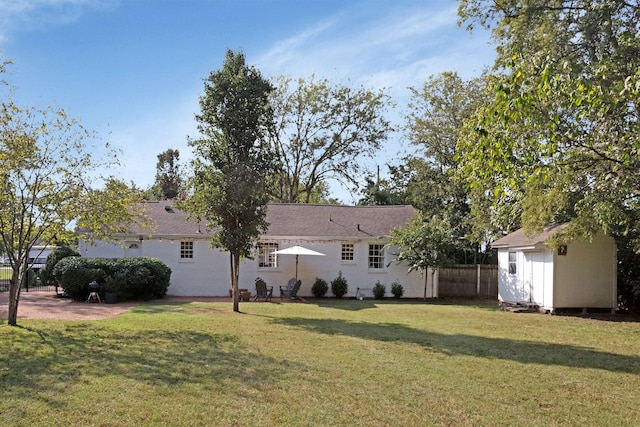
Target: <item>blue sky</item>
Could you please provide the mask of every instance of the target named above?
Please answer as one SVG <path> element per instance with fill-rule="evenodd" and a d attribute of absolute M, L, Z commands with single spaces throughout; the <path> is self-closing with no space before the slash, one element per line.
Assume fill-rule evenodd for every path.
<path fill-rule="evenodd" d="M 267 78 L 285 74 L 295 78 L 315 76 L 342 83 L 363 84 L 372 88 L 386 88 L 396 104 L 389 116 L 398 127 L 403 124 L 402 113 L 409 100 L 409 87 L 420 87 L 429 76 L 445 71 L 457 71 L 464 79 L 476 76 L 493 63 L 495 56 L 486 32 L 476 30 L 472 34 L 457 27 L 456 0 L 334 0 L 0 0 L 0 50 L 5 59 L 13 60 L 7 78 L 16 88 L 16 97 L 22 104 L 61 107 L 88 127 L 96 130 L 108 141 L 122 149 L 122 169 L 111 171 L 144 189 L 153 183 L 157 154 L 169 148 L 179 148 L 184 163 L 191 157 L 186 135 L 196 136 L 195 115 L 198 111 L 198 98 L 203 91 L 203 79 L 221 67 L 226 49 L 244 50 L 249 64 L 255 65 Z M 395 134 L 371 165 L 379 164 L 384 172 L 384 164 L 397 158 L 408 149 L 402 142 L 402 133 Z M 347 204 L 356 200 L 338 186 L 332 186 L 333 193 Z"/>

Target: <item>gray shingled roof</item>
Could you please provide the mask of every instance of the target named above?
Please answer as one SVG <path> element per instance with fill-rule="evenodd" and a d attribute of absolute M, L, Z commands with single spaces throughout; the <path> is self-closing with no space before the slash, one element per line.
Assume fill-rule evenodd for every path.
<path fill-rule="evenodd" d="M 392 230 L 403 226 L 418 212 L 410 205 L 384 206 L 352 206 L 301 204 L 269 204 L 267 211 L 267 221 L 270 225 L 265 238 L 274 237 L 288 237 L 297 236 L 319 238 L 364 238 L 385 236 Z M 206 227 L 204 222 L 200 224 L 190 220 L 186 220 L 188 214 L 172 207 L 172 201 L 145 202 L 145 210 L 155 227 L 151 234 L 159 236 L 196 236 L 206 233 Z M 133 234 L 150 234 L 149 231 L 134 230 Z"/>
<path fill-rule="evenodd" d="M 502 248 L 526 246 L 534 246 L 545 243 L 554 233 L 561 230 L 569 224 L 564 224 L 553 225 L 544 228 L 542 232 L 532 235 L 528 235 L 522 228 L 512 233 L 493 242 L 491 246 L 494 248 Z"/>

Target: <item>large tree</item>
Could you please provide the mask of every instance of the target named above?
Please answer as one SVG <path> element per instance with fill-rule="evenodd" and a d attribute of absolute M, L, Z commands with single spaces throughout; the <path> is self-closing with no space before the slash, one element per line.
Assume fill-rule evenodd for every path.
<path fill-rule="evenodd" d="M 107 145 L 102 147 L 91 143 L 95 136 L 62 110 L 18 107 L 14 102 L 6 101 L 0 107 L 0 206 L 0 239 L 12 270 L 9 291 L 8 325 L 16 325 L 21 286 L 29 267 L 29 253 L 35 245 L 45 245 L 74 240 L 78 230 L 89 229 L 94 231 L 93 238 L 107 239 L 115 232 L 124 230 L 137 216 L 132 207 L 140 198 L 140 194 L 132 190 L 124 183 L 114 178 L 100 177 L 100 172 L 113 166 L 118 154 Z"/>
<path fill-rule="evenodd" d="M 464 169 L 475 194 L 483 196 L 489 191 L 497 205 L 506 198 L 518 203 L 523 225 L 529 229 L 538 229 L 551 222 L 571 221 L 566 237 L 589 236 L 600 230 L 623 234 L 638 230 L 637 222 L 640 198 L 640 36 L 640 7 L 636 1 L 610 0 L 508 0 L 500 2 L 477 0 L 462 0 L 459 11 L 463 20 L 471 25 L 478 24 L 492 28 L 498 54 L 493 81 L 495 100 L 468 123 L 468 133 L 460 147 L 464 157 Z"/>
<path fill-rule="evenodd" d="M 482 243 L 486 242 L 487 232 L 476 232 L 469 220 L 469 197 L 466 184 L 458 179 L 459 157 L 457 146 L 465 120 L 472 116 L 476 110 L 489 101 L 485 90 L 487 81 L 483 76 L 465 81 L 454 72 L 445 72 L 431 77 L 419 88 L 411 88 L 412 95 L 408 110 L 405 129 L 408 140 L 416 150 L 414 154 L 406 155 L 401 164 L 389 166 L 392 179 L 387 181 L 388 186 L 378 193 L 386 194 L 386 200 L 411 204 L 428 216 L 436 215 L 448 219 L 460 240 L 467 242 L 469 251 L 473 251 Z M 460 262 L 465 259 L 465 252 L 460 252 Z"/>
<path fill-rule="evenodd" d="M 171 200 L 183 195 L 184 191 L 183 186 L 183 172 L 180 163 L 180 157 L 179 150 L 175 149 L 168 149 L 157 155 L 158 160 L 156 164 L 156 172 L 154 184 L 146 191 L 145 195 L 147 199 L 162 200 Z"/>
<path fill-rule="evenodd" d="M 455 262 L 456 253 L 460 250 L 460 241 L 453 225 L 448 218 L 437 215 L 427 216 L 421 213 L 411 220 L 405 227 L 393 230 L 390 239 L 389 246 L 394 249 L 393 256 L 393 262 L 408 264 L 408 272 L 416 271 L 425 276 L 424 298 L 427 298 L 427 272 L 430 267 L 433 275 L 437 269 L 444 267 Z"/>
<path fill-rule="evenodd" d="M 231 283 L 234 297 L 233 306 L 234 311 L 239 311 L 238 296 L 239 267 L 242 258 L 249 257 L 261 233 L 266 231 L 267 225 L 265 218 L 269 195 L 267 181 L 273 170 L 273 153 L 267 137 L 268 130 L 272 125 L 272 112 L 269 102 L 269 95 L 273 88 L 255 67 L 247 66 L 244 53 L 228 50 L 223 68 L 210 74 L 205 83 L 205 93 L 200 99 L 201 113 L 196 116 L 201 137 L 188 141 L 194 150 L 193 176 L 189 181 L 190 194 L 182 205 L 189 212 L 191 217 L 206 220 L 208 229 L 212 234 L 211 245 L 226 249 L 230 254 Z"/>
<path fill-rule="evenodd" d="M 282 76 L 277 82 L 277 89 L 272 95 L 275 123 L 271 138 L 277 152 L 280 170 L 274 181 L 274 198 L 281 202 L 298 202 L 309 203 L 319 185 L 334 179 L 348 188 L 357 188 L 364 169 L 363 159 L 374 154 L 392 130 L 390 123 L 384 116 L 386 108 L 390 105 L 390 98 L 381 91 L 375 91 L 362 87 L 355 87 L 331 82 L 326 79 L 293 80 Z"/>

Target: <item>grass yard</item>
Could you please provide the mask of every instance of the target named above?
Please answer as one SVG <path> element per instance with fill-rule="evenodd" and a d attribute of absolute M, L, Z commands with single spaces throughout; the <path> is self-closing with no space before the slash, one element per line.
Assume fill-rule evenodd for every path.
<path fill-rule="evenodd" d="M 640 426 L 640 323 L 609 322 L 573 317 L 506 313 L 491 306 L 473 305 L 321 300 L 303 304 L 241 303 L 242 315 L 231 312 L 231 303 L 153 303 L 142 305 L 124 315 L 103 322 L 19 320 L 20 327 L 0 326 L 0 424 L 7 426 L 156 426 L 432 426 Z"/>

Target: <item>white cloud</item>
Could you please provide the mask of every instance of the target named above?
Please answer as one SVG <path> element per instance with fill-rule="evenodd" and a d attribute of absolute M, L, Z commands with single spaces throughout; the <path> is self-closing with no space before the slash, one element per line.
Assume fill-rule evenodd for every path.
<path fill-rule="evenodd" d="M 20 31 L 30 31 L 60 26 L 75 22 L 88 10 L 107 10 L 119 4 L 119 0 L 0 0 L 0 44 L 7 42 L 12 33 Z"/>

